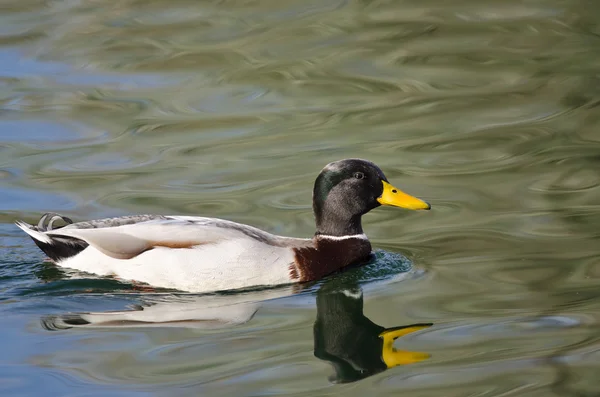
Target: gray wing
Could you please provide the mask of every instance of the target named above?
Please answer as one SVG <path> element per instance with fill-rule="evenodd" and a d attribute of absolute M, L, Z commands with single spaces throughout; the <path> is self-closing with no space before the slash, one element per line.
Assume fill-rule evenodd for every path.
<path fill-rule="evenodd" d="M 254 227 L 226 220 L 215 218 L 188 216 L 139 215 L 133 215 L 80 222 L 67 225 L 63 229 L 90 229 L 107 228 L 138 224 L 152 224 L 159 223 L 165 225 L 171 225 L 176 224 L 182 227 L 189 226 L 198 226 L 217 230 L 221 229 L 233 233 L 242 233 L 248 237 L 269 245 L 285 245 L 284 242 L 289 243 L 291 239 L 274 235 Z M 67 217 L 65 221 L 69 220 Z"/>
<path fill-rule="evenodd" d="M 199 226 L 217 230 L 228 230 L 233 233 L 242 233 L 248 237 L 269 245 L 279 246 L 302 247 L 311 245 L 311 239 L 292 238 L 274 235 L 257 228 L 247 225 L 217 218 L 200 217 L 192 216 L 169 216 L 148 214 L 116 217 L 93 220 L 73 223 L 70 218 L 54 213 L 46 213 L 41 218 L 35 230 L 45 232 L 59 229 L 63 229 L 64 231 L 78 229 L 106 229 L 123 226 L 141 224 L 147 224 L 149 225 L 158 223 L 166 225 Z M 56 221 L 63 222 L 67 224 L 66 226 L 53 227 Z"/>

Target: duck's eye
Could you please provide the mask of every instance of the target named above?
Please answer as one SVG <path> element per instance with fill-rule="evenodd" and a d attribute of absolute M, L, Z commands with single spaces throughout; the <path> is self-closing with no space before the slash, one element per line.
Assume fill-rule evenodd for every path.
<path fill-rule="evenodd" d="M 364 179 L 365 177 L 364 173 L 360 172 L 356 172 L 355 174 L 354 172 L 354 178 L 359 179 Z"/>

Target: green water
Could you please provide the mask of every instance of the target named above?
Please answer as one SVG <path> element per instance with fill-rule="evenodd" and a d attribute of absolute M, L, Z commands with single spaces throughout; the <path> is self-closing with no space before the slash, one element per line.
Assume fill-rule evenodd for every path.
<path fill-rule="evenodd" d="M 269 1 L 3 0 L 0 11 L 0 394 L 14 396 L 242 396 L 277 395 L 310 396 L 598 396 L 600 361 L 600 111 L 600 24 L 598 3 L 584 0 L 458 1 Z M 158 295 L 117 280 L 82 279 L 49 265 L 34 244 L 11 223 L 19 218 L 34 223 L 44 211 L 59 212 L 77 220 L 128 214 L 151 213 L 214 216 L 247 223 L 277 234 L 307 237 L 314 232 L 310 192 L 317 173 L 329 161 L 358 156 L 378 163 L 393 184 L 432 203 L 432 212 L 413 212 L 381 207 L 364 217 L 364 229 L 381 256 L 373 264 L 305 288 L 255 292 L 256 300 L 268 299 L 247 323 L 211 328 L 189 326 L 112 328 L 76 328 L 51 332 L 42 327 L 44 317 L 68 313 L 119 310 L 158 299 L 168 306 L 180 298 L 174 292 Z M 385 328 L 432 322 L 433 326 L 397 340 L 397 349 L 427 353 L 430 358 L 346 383 L 335 382 L 336 369 L 317 351 L 319 331 L 340 342 L 338 353 L 367 354 L 367 343 L 344 344 L 344 335 L 357 335 L 370 327 L 340 328 L 349 319 L 362 319 L 360 308 L 370 321 Z M 362 289 L 365 305 L 350 296 Z M 325 319 L 326 329 L 315 327 L 317 316 Z"/>

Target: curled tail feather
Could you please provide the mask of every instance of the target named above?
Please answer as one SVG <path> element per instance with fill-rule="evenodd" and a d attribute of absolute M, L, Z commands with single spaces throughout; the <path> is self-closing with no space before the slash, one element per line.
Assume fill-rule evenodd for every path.
<path fill-rule="evenodd" d="M 58 220 L 62 221 L 66 224 L 72 224 L 73 222 L 69 217 L 63 216 L 59 214 L 49 212 L 51 213 L 45 213 L 40 219 L 37 226 L 37 230 L 42 231 L 48 231 L 57 229 L 63 226 L 60 226 L 54 229 L 54 222 Z"/>

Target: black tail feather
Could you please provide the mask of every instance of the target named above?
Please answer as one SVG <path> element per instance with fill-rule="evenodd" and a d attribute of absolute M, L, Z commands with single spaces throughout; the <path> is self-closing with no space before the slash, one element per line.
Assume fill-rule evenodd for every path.
<path fill-rule="evenodd" d="M 51 236 L 52 243 L 45 243 L 32 238 L 36 245 L 51 259 L 56 262 L 76 255 L 88 247 L 88 243 L 82 240 L 70 237 L 56 236 Z"/>
<path fill-rule="evenodd" d="M 39 248 L 51 259 L 56 262 L 76 255 L 88 247 L 88 243 L 82 240 L 73 237 L 63 236 L 46 235 L 50 240 L 49 242 L 36 239 L 32 234 L 32 239 Z M 26 225 L 27 228 L 43 233 L 52 230 L 56 230 L 73 223 L 70 218 L 54 213 L 45 213 L 40 219 L 37 226 Z M 64 223 L 64 225 L 56 226 L 54 225 L 56 221 Z"/>

